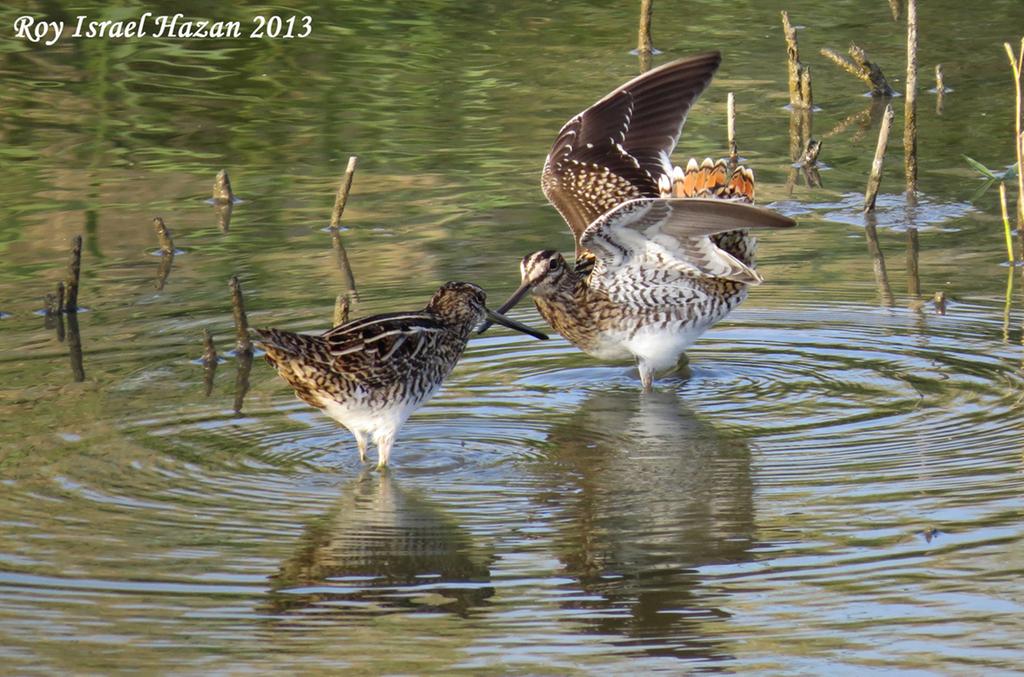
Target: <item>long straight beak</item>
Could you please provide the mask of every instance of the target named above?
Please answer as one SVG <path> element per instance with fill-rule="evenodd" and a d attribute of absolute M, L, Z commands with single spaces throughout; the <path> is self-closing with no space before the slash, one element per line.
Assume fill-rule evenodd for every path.
<path fill-rule="evenodd" d="M 524 295 L 530 290 L 531 284 L 525 281 L 509 298 L 506 302 L 499 307 L 495 314 L 501 315 L 507 312 L 520 302 Z M 477 333 L 481 334 L 489 328 L 497 320 L 489 319 L 483 323 Z M 495 312 L 488 310 L 489 316 Z M 547 335 L 542 338 L 546 339 Z"/>
<path fill-rule="evenodd" d="M 487 309 L 487 320 L 482 326 L 478 333 L 482 333 L 486 329 L 494 323 L 500 324 L 509 328 L 542 340 L 547 340 L 549 337 L 545 334 L 530 327 L 524 324 L 520 323 L 494 311 Z"/>

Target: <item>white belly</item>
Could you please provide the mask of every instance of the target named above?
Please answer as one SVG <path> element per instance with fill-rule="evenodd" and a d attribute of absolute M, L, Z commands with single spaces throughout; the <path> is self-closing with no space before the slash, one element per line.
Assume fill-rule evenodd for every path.
<path fill-rule="evenodd" d="M 414 400 L 405 400 L 388 403 L 384 406 L 371 406 L 365 397 L 352 399 L 345 402 L 340 402 L 327 398 L 322 398 L 322 411 L 351 431 L 372 434 L 384 431 L 396 432 L 404 423 L 411 414 L 415 411 L 439 389 L 440 385 Z"/>
<path fill-rule="evenodd" d="M 630 332 L 607 332 L 602 335 L 599 345 L 588 352 L 600 359 L 608 360 L 634 358 L 647 364 L 654 370 L 663 370 L 675 367 L 680 357 L 685 351 L 706 329 L 708 325 L 683 327 L 678 324 L 663 327 L 653 326 L 642 328 L 630 336 Z"/>

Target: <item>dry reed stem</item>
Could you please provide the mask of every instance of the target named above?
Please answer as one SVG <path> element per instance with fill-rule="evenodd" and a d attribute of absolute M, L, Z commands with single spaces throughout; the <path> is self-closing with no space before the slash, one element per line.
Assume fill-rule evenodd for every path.
<path fill-rule="evenodd" d="M 639 23 L 637 51 L 639 55 L 651 55 L 653 51 L 651 32 L 653 8 L 653 0 L 641 0 L 640 19 Z"/>
<path fill-rule="evenodd" d="M 900 9 L 899 0 L 888 0 L 894 23 L 895 22 L 899 21 Z"/>
<path fill-rule="evenodd" d="M 204 364 L 208 366 L 217 362 L 217 352 L 211 332 L 208 328 L 203 328 L 204 351 L 202 359 Z"/>
<path fill-rule="evenodd" d="M 788 76 L 788 82 L 791 106 L 795 108 L 811 108 L 812 102 L 809 68 L 803 66 L 800 62 L 796 32 L 790 21 L 788 12 L 783 10 L 781 16 L 787 48 Z"/>
<path fill-rule="evenodd" d="M 64 309 L 66 313 L 76 313 L 78 309 L 78 298 L 81 268 L 82 240 L 82 236 L 78 235 L 72 239 L 72 249 L 69 261 L 65 283 L 65 300 Z"/>
<path fill-rule="evenodd" d="M 333 326 L 338 326 L 347 323 L 349 319 L 350 309 L 350 302 L 347 294 L 337 294 L 333 318 Z"/>
<path fill-rule="evenodd" d="M 894 118 L 894 112 L 891 104 L 887 104 L 882 120 L 879 135 L 865 196 L 864 211 L 868 212 L 874 210 L 877 194 L 882 176 L 884 161 L 891 125 Z"/>
<path fill-rule="evenodd" d="M 916 0 L 907 0 L 907 69 L 905 87 L 904 134 L 904 163 L 906 182 L 906 189 L 909 195 L 915 193 L 917 189 L 918 164 L 917 151 L 917 110 L 916 106 L 917 90 L 917 52 L 918 40 L 917 33 L 918 25 Z"/>
<path fill-rule="evenodd" d="M 330 228 L 338 228 L 349 196 L 358 159 L 357 156 L 350 156 L 347 166 L 345 174 L 338 190 L 332 212 L 330 223 Z"/>
<path fill-rule="evenodd" d="M 805 165 L 812 165 L 816 163 L 822 147 L 822 143 L 816 139 L 810 138 L 808 140 L 801 158 L 801 163 Z"/>
<path fill-rule="evenodd" d="M 204 393 L 207 397 L 212 393 L 215 375 L 218 364 L 218 360 L 216 350 L 212 336 L 209 329 L 204 328 L 203 332 L 205 348 L 202 360 L 204 367 Z"/>
<path fill-rule="evenodd" d="M 165 224 L 162 218 L 158 216 L 153 219 L 153 224 L 158 238 L 160 249 L 164 252 L 173 254 L 175 249 L 171 233 Z"/>
<path fill-rule="evenodd" d="M 809 66 L 801 66 L 799 83 L 800 87 L 800 96 L 803 103 L 803 107 L 809 110 L 813 108 L 813 101 L 811 77 L 811 70 Z"/>
<path fill-rule="evenodd" d="M 733 93 L 729 92 L 727 96 L 727 130 L 729 161 L 734 167 L 738 162 L 738 151 L 735 133 L 735 120 L 736 116 L 735 107 L 735 98 Z"/>
<path fill-rule="evenodd" d="M 1018 227 L 1024 227 L 1024 133 L 1022 133 L 1022 108 L 1024 101 L 1022 74 L 1024 70 L 1024 37 L 1022 37 L 1019 55 L 1015 56 L 1010 43 L 1004 43 L 1004 47 L 1008 57 L 1014 78 L 1016 100 L 1015 117 L 1015 152 L 1017 163 L 1018 195 L 1017 207 Z"/>
<path fill-rule="evenodd" d="M 1015 261 L 1009 216 L 1007 204 L 1006 184 L 1001 182 L 999 188 L 1000 203 L 1004 229 L 1005 238 L 1007 250 L 1008 262 L 1013 266 Z"/>
<path fill-rule="evenodd" d="M 869 60 L 865 51 L 855 44 L 851 44 L 849 51 L 853 61 L 847 59 L 830 48 L 821 48 L 820 53 L 851 74 L 864 82 L 868 87 L 872 96 L 879 97 L 886 97 L 891 96 L 895 93 L 889 84 L 880 67 L 875 63 Z"/>
<path fill-rule="evenodd" d="M 881 69 L 877 63 L 871 61 L 864 50 L 855 44 L 851 44 L 849 51 L 850 56 L 859 68 L 866 73 L 867 81 L 872 88 L 872 94 L 876 96 L 892 96 L 896 91 L 890 86 Z"/>
<path fill-rule="evenodd" d="M 234 197 L 229 176 L 226 169 L 221 169 L 216 176 L 212 192 L 212 199 L 216 202 L 234 202 Z"/>

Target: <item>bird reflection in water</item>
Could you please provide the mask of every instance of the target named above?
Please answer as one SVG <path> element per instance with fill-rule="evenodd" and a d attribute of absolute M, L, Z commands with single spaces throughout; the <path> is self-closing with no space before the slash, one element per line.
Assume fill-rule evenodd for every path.
<path fill-rule="evenodd" d="M 755 535 L 750 450 L 741 438 L 727 436 L 689 410 L 674 392 L 651 392 L 638 397 L 635 392 L 606 391 L 592 394 L 566 422 L 552 430 L 547 441 L 547 457 L 538 472 L 550 473 L 550 490 L 538 497 L 558 527 L 555 550 L 566 572 L 586 594 L 563 604 L 565 608 L 592 612 L 569 616 L 574 624 L 584 618 L 594 632 L 622 636 L 621 642 L 649 654 L 721 658 L 725 653 L 708 624 L 729 616 L 721 607 L 723 595 L 700 573 L 703 566 L 749 561 Z"/>
<path fill-rule="evenodd" d="M 492 552 L 477 545 L 470 534 L 441 509 L 415 491 L 402 489 L 389 473 L 378 474 L 364 473 L 347 487 L 341 500 L 327 513 L 307 526 L 295 555 L 285 562 L 272 580 L 271 604 L 274 615 L 286 614 L 297 621 L 300 615 L 314 614 L 310 618 L 322 619 L 325 611 L 360 619 L 368 614 L 418 611 L 454 613 L 465 617 L 495 594 L 490 582 L 490 569 L 495 557 Z"/>

